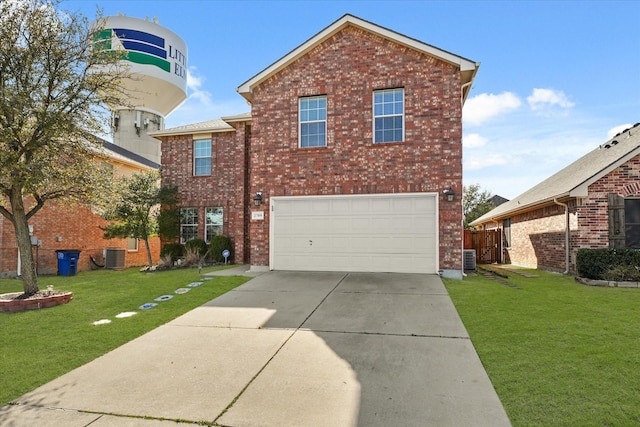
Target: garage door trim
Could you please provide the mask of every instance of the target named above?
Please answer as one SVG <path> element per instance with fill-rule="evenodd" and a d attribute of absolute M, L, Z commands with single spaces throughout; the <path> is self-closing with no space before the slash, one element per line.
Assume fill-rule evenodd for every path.
<path fill-rule="evenodd" d="M 433 245 L 434 256 L 432 268 L 434 272 L 437 272 L 439 267 L 439 202 L 438 193 L 432 192 L 425 192 L 421 193 L 391 193 L 369 194 L 327 195 L 278 196 L 270 197 L 269 234 L 269 270 L 275 269 L 275 249 L 274 247 L 276 239 L 275 232 L 275 223 L 278 201 L 294 200 L 298 201 L 308 199 L 344 199 L 367 198 L 371 199 L 376 198 L 432 198 L 434 208 L 432 225 L 434 230 L 433 241 Z"/>

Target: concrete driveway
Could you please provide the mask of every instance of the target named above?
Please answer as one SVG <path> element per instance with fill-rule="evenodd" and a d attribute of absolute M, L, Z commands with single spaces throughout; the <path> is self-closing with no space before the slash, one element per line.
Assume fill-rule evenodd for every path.
<path fill-rule="evenodd" d="M 270 272 L 261 275 L 230 292 L 19 398 L 17 404 L 0 408 L 0 426 L 123 426 L 164 427 L 176 424 L 172 420 L 213 423 L 228 426 L 509 426 L 509 421 L 439 276 L 374 273 Z"/>

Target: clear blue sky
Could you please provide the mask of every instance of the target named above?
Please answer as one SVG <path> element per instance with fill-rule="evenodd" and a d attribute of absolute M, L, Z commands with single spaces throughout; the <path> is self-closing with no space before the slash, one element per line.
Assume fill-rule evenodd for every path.
<path fill-rule="evenodd" d="M 158 17 L 159 23 L 181 36 L 188 46 L 189 84 L 187 101 L 166 118 L 167 128 L 249 111 L 249 105 L 235 92 L 238 86 L 345 14 L 348 13 L 482 64 L 464 109 L 464 181 L 466 185 L 476 183 L 493 193 L 511 199 L 604 142 L 620 127 L 640 122 L 640 32 L 637 27 L 640 5 L 637 1 L 259 1 L 201 1 L 69 0 L 62 2 L 61 8 L 79 11 L 93 20 L 98 5 L 106 16 L 120 13 L 136 18 Z"/>

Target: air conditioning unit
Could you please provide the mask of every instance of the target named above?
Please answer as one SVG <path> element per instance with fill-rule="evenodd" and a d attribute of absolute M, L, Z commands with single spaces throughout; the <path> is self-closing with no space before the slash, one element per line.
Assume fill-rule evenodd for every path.
<path fill-rule="evenodd" d="M 118 248 L 106 248 L 104 258 L 105 256 L 105 268 L 110 269 L 124 269 L 125 265 L 125 250 Z"/>
<path fill-rule="evenodd" d="M 463 251 L 463 269 L 466 270 L 476 270 L 476 253 L 475 249 L 466 249 L 464 250 Z"/>

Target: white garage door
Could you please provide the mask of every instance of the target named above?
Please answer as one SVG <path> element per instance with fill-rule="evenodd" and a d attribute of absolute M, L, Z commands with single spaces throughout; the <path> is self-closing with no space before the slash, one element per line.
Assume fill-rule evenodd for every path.
<path fill-rule="evenodd" d="M 340 271 L 436 273 L 438 248 L 437 217 L 437 195 L 432 193 L 367 195 L 278 197 L 271 197 L 270 232 L 270 269 L 281 270 Z"/>

